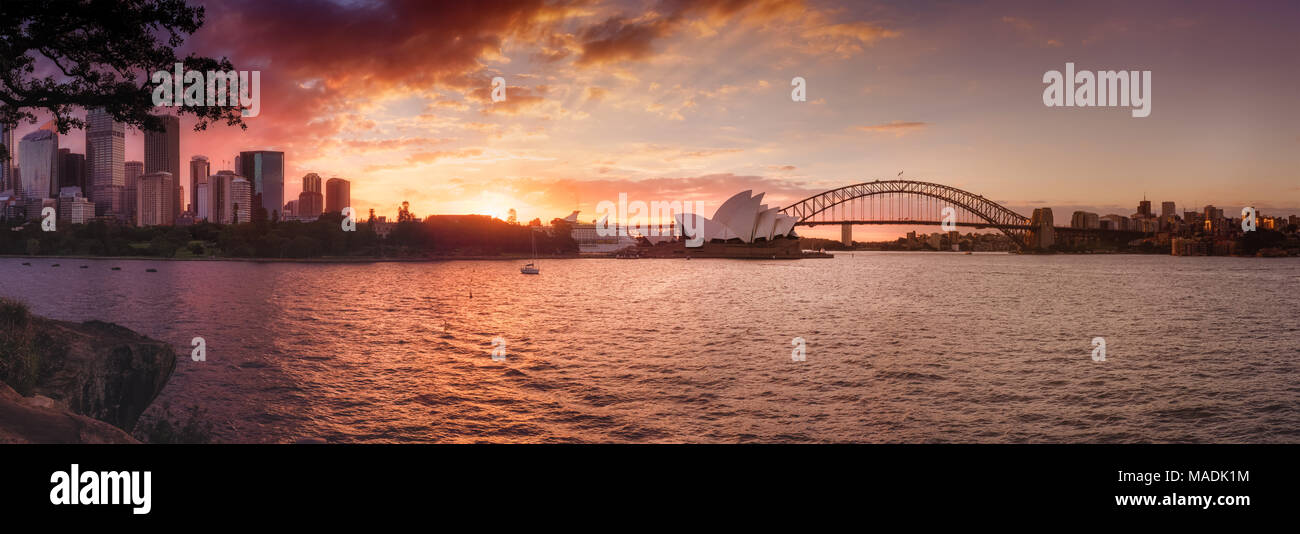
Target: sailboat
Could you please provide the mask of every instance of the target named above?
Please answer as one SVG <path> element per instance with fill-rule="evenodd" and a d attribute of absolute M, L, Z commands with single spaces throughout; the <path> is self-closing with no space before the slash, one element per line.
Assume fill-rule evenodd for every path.
<path fill-rule="evenodd" d="M 530 237 L 532 244 L 532 251 L 533 261 L 522 266 L 520 270 L 522 274 L 529 274 L 536 275 L 540 273 L 539 268 L 536 264 L 537 262 L 537 253 L 535 241 L 535 232 L 530 231 Z"/>

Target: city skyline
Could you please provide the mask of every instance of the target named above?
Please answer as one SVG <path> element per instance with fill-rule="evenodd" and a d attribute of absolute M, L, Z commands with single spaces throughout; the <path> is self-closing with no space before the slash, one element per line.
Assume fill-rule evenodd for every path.
<path fill-rule="evenodd" d="M 209 20 L 180 51 L 230 56 L 236 67 L 262 70 L 264 104 L 247 131 L 219 126 L 194 133 L 191 118 L 181 120 L 180 158 L 206 154 L 215 169 L 233 169 L 237 153 L 265 149 L 285 152 L 284 202 L 297 198 L 305 174 L 350 179 L 355 210 L 393 217 L 404 200 L 418 213 L 485 213 L 504 219 L 512 208 L 521 220 L 560 218 L 576 208 L 593 218 L 596 204 L 625 192 L 637 198 L 719 201 L 744 188 L 769 192 L 769 200 L 784 205 L 835 186 L 896 176 L 943 183 L 984 194 L 1025 215 L 1044 206 L 1065 217 L 1076 210 L 1127 215 L 1134 198 L 1177 202 L 1177 212 L 1198 210 L 1208 203 L 1234 210 L 1249 205 L 1277 215 L 1300 213 L 1300 191 L 1294 176 L 1300 135 L 1287 92 L 1297 74 L 1275 68 L 1296 46 L 1284 24 L 1261 22 L 1260 12 L 1296 10 L 1289 3 L 1231 7 L 1212 3 L 1123 5 L 1083 12 L 1026 2 L 937 10 L 927 3 L 872 3 L 839 10 L 817 2 L 654 4 L 654 8 L 615 2 L 563 6 L 425 10 L 387 3 L 370 10 L 327 4 L 306 17 L 287 7 L 235 2 L 205 2 Z M 1150 69 L 1154 80 L 1152 115 L 1138 120 L 1116 109 L 1051 109 L 1042 105 L 1042 74 L 1070 62 L 1087 69 Z M 327 42 L 393 12 L 410 20 L 375 37 L 382 61 Z M 409 43 L 434 34 L 460 36 L 463 43 L 423 53 Z M 790 78 L 807 79 L 808 101 L 790 102 Z M 507 79 L 506 101 L 492 103 L 489 84 L 497 74 Z M 128 131 L 127 159 L 143 159 L 141 133 Z M 279 35 L 290 25 L 312 25 L 316 32 L 290 41 Z M 897 236 L 907 227 L 861 230 L 863 239 Z M 67 146 L 77 153 L 80 136 L 70 132 Z M 1200 57 L 1194 65 L 1180 60 L 1189 53 Z M 36 127 L 22 124 L 19 137 Z"/>

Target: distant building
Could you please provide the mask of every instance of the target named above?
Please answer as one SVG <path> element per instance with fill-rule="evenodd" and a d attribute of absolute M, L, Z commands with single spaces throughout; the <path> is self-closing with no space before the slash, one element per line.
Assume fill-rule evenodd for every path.
<path fill-rule="evenodd" d="M 283 215 L 285 219 L 293 218 L 297 218 L 297 206 L 298 202 L 296 199 L 285 204 L 283 211 Z"/>
<path fill-rule="evenodd" d="M 173 198 L 167 203 L 171 213 L 165 214 L 170 225 L 183 209 L 184 202 L 179 181 L 181 176 L 179 146 L 179 118 L 173 115 L 157 115 L 163 125 L 163 131 L 145 130 L 144 135 L 144 173 L 168 172 L 172 178 L 168 192 Z"/>
<path fill-rule="evenodd" d="M 1163 218 L 1172 217 L 1176 217 L 1176 206 L 1175 202 L 1167 202 L 1162 202 L 1161 217 Z"/>
<path fill-rule="evenodd" d="M 1152 207 L 1151 201 L 1143 199 L 1140 203 L 1138 207 L 1137 214 L 1140 217 L 1149 217 L 1153 216 Z"/>
<path fill-rule="evenodd" d="M 197 219 L 202 220 L 203 216 L 198 216 L 199 194 L 199 184 L 207 182 L 207 179 L 210 174 L 210 164 L 208 158 L 202 155 L 196 155 L 191 158 L 189 165 L 190 177 L 190 210 L 195 212 Z"/>
<path fill-rule="evenodd" d="M 87 189 L 85 166 L 85 157 L 83 154 L 73 153 L 68 148 L 59 148 L 59 188 L 74 186 L 84 193 Z"/>
<path fill-rule="evenodd" d="M 213 223 L 224 224 L 232 224 L 235 219 L 233 208 L 234 200 L 231 196 L 231 184 L 233 180 L 242 177 L 230 170 L 222 170 L 208 177 L 208 193 L 210 200 L 208 206 L 208 220 Z M 243 206 L 247 206 L 249 201 L 245 200 Z"/>
<path fill-rule="evenodd" d="M 62 187 L 58 201 L 57 216 L 59 224 L 83 224 L 94 218 L 94 204 L 84 197 L 80 188 L 76 186 Z"/>
<path fill-rule="evenodd" d="M 197 184 L 195 194 L 196 198 L 195 211 L 195 221 L 211 221 L 211 196 L 209 190 L 209 183 L 205 177 L 204 181 Z"/>
<path fill-rule="evenodd" d="M 143 175 L 138 179 L 137 198 L 138 213 L 137 218 L 137 226 L 147 226 L 172 225 L 175 219 L 172 215 L 172 204 L 175 199 L 174 176 L 168 172 L 151 172 Z"/>
<path fill-rule="evenodd" d="M 307 192 L 323 193 L 321 186 L 321 177 L 315 173 L 309 173 L 302 178 L 302 191 Z"/>
<path fill-rule="evenodd" d="M 245 151 L 239 153 L 238 162 L 238 172 L 249 182 L 252 189 L 251 193 L 254 204 L 265 209 L 268 217 L 276 217 L 285 203 L 284 194 L 284 184 L 285 168 L 284 153 L 279 151 Z"/>
<path fill-rule="evenodd" d="M 7 159 L 0 160 L 0 192 L 13 190 L 13 172 L 14 162 L 17 161 L 18 151 L 14 141 L 14 133 L 11 128 L 7 128 L 4 124 L 0 124 L 0 145 L 8 156 Z"/>
<path fill-rule="evenodd" d="M 96 205 L 96 216 L 109 216 L 129 220 L 122 214 L 121 207 L 124 189 L 126 185 L 124 172 L 125 142 L 125 127 L 123 123 L 113 120 L 112 116 L 101 109 L 92 109 L 87 112 L 85 134 L 87 179 L 90 190 L 89 199 Z"/>
<path fill-rule="evenodd" d="M 338 214 L 346 207 L 351 207 L 350 192 L 350 181 L 336 177 L 328 180 L 325 186 L 325 211 L 332 213 Z"/>
<path fill-rule="evenodd" d="M 58 195 L 58 179 L 59 157 L 57 133 L 49 130 L 41 129 L 25 135 L 19 143 L 19 157 L 22 173 L 20 183 L 23 196 L 27 199 L 54 198 Z M 33 217 L 29 212 L 28 217 Z"/>
<path fill-rule="evenodd" d="M 299 196 L 296 207 L 296 213 L 299 218 L 305 220 L 315 220 L 321 215 L 324 202 L 324 197 L 320 192 L 308 191 L 303 191 Z"/>
<path fill-rule="evenodd" d="M 1116 214 L 1110 214 L 1100 218 L 1104 229 L 1120 231 L 1129 231 L 1133 229 L 1130 218 Z"/>
<path fill-rule="evenodd" d="M 251 210 L 253 206 L 253 199 L 252 184 L 247 180 L 242 177 L 235 177 L 229 181 L 229 192 L 228 199 L 232 218 L 231 223 L 237 224 L 251 222 Z"/>
<path fill-rule="evenodd" d="M 128 161 L 123 164 L 125 186 L 123 187 L 122 196 L 123 200 L 119 203 L 123 219 L 134 225 L 138 219 L 138 201 L 137 196 L 140 176 L 144 175 L 144 166 L 143 162 L 137 161 Z"/>
<path fill-rule="evenodd" d="M 1097 213 L 1081 211 L 1075 211 L 1072 216 L 1071 227 L 1078 229 L 1097 229 L 1101 228 L 1100 219 Z"/>

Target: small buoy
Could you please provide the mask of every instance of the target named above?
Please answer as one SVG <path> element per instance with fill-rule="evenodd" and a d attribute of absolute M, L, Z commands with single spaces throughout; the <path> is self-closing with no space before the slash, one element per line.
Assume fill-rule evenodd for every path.
<path fill-rule="evenodd" d="M 86 269 L 89 267 L 86 265 L 81 265 L 80 268 L 82 269 Z"/>
<path fill-rule="evenodd" d="M 157 270 L 153 268 L 150 268 L 146 269 L 146 272 L 157 272 Z"/>
<path fill-rule="evenodd" d="M 25 266 L 29 266 L 32 264 L 29 262 L 23 262 L 22 265 Z"/>
<path fill-rule="evenodd" d="M 111 270 L 115 271 L 119 271 L 122 269 L 119 267 L 112 267 Z"/>
<path fill-rule="evenodd" d="M 60 264 L 53 264 L 50 266 L 55 267 L 60 267 Z"/>

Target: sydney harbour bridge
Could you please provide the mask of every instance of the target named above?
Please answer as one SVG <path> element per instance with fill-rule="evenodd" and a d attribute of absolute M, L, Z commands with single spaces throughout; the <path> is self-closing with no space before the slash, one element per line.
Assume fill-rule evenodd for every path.
<path fill-rule="evenodd" d="M 810 226 L 839 224 L 843 227 L 843 240 L 848 244 L 851 240 L 851 226 L 856 225 L 894 225 L 943 226 L 945 222 L 953 226 L 980 229 L 993 228 L 1003 233 L 1021 250 L 1046 249 L 1059 241 L 1068 242 L 1089 239 L 1130 240 L 1143 234 L 1135 232 L 1092 229 L 1087 230 L 1054 226 L 1051 208 L 1036 209 L 1031 217 L 1024 216 L 980 195 L 941 184 L 908 180 L 876 180 L 847 186 L 817 194 L 782 209 L 783 213 L 797 219 L 797 225 Z"/>

